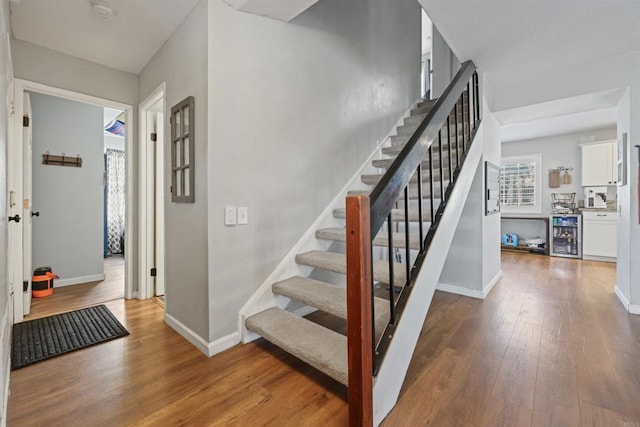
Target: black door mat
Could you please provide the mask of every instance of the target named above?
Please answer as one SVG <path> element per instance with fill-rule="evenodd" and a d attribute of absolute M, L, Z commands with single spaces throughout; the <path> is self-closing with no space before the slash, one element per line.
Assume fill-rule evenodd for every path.
<path fill-rule="evenodd" d="M 11 370 L 15 370 L 46 359 L 129 335 L 129 333 L 108 309 L 103 305 L 91 307 L 29 321 L 13 325 L 11 363 Z"/>

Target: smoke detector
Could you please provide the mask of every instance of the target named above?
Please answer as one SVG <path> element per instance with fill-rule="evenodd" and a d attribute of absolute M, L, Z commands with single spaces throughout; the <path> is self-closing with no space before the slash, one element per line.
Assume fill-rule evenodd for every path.
<path fill-rule="evenodd" d="M 93 13 L 103 19 L 107 20 L 113 17 L 115 13 L 114 9 L 105 1 L 101 0 L 92 0 L 91 4 Z"/>

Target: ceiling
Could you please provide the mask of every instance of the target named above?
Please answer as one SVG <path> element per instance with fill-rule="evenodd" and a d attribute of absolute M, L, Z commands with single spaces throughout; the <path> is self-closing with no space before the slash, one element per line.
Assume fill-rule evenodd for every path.
<path fill-rule="evenodd" d="M 501 87 L 529 81 L 558 69 L 568 68 L 640 49 L 640 0 L 564 0 L 552 1 L 530 0 L 454 0 L 448 1 L 418 0 L 460 60 L 472 59 L 492 86 Z M 503 142 L 544 137 L 612 126 L 616 125 L 616 106 L 622 95 L 622 91 L 608 91 L 493 113 L 502 125 Z"/>
<path fill-rule="evenodd" d="M 640 50 L 640 0 L 560 0 L 552 1 L 530 0 L 418 0 L 457 56 L 462 60 L 473 59 L 476 65 L 495 86 L 503 86 L 529 80 L 540 74 L 548 73 L 555 69 L 569 67 L 633 51 Z"/>
<path fill-rule="evenodd" d="M 114 16 L 109 19 L 104 19 L 92 12 L 91 0 L 13 0 L 11 4 L 11 21 L 13 33 L 15 38 L 106 66 L 137 75 L 165 42 L 194 7 L 199 0 L 105 0 L 114 11 Z"/>

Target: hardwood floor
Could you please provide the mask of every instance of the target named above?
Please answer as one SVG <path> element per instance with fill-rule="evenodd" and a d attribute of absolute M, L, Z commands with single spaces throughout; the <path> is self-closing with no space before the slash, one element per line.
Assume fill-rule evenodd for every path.
<path fill-rule="evenodd" d="M 627 314 L 613 293 L 616 265 L 517 253 L 502 253 L 504 276 L 484 302 L 437 291 L 397 404 L 382 425 L 389 426 L 640 426 L 640 317 Z M 346 388 L 265 341 L 235 347 L 212 358 L 207 358 L 162 322 L 163 310 L 155 301 L 114 301 L 106 304 L 131 332 L 130 336 L 46 361 L 11 373 L 8 426 L 55 425 L 128 425 L 338 426 L 347 424 Z M 336 323 L 335 319 L 315 314 L 316 320 Z"/>
<path fill-rule="evenodd" d="M 44 298 L 33 298 L 31 308 L 30 314 L 25 317 L 25 320 L 31 320 L 98 304 L 110 301 L 124 298 L 124 256 L 113 256 L 104 259 L 104 266 L 105 280 L 97 282 L 61 287 L 55 287 L 54 281 L 54 291 L 52 295 Z"/>

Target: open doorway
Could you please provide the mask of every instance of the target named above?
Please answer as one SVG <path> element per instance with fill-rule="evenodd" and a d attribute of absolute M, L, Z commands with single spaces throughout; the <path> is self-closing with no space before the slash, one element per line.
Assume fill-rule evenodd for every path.
<path fill-rule="evenodd" d="M 22 80 L 16 79 L 15 89 L 16 111 L 15 128 L 29 128 L 29 139 L 14 131 L 16 145 L 25 147 L 20 159 L 12 167 L 21 166 L 21 193 L 16 198 L 23 201 L 23 238 L 20 245 L 12 245 L 11 249 L 23 254 L 10 268 L 21 272 L 24 284 L 23 295 L 14 303 L 14 322 L 21 322 L 27 315 L 29 319 L 120 298 L 133 296 L 131 274 L 130 238 L 126 232 L 133 219 L 124 208 L 125 201 L 130 204 L 132 184 L 126 181 L 126 176 L 131 176 L 131 162 L 124 149 L 131 146 L 131 135 L 121 135 L 116 148 L 105 143 L 105 106 L 110 109 L 108 114 L 118 113 L 106 123 L 107 127 L 126 123 L 133 113 L 130 106 Z M 111 190 L 119 192 L 117 221 L 110 221 L 118 231 L 111 236 L 103 230 L 109 227 L 109 192 L 106 153 L 119 147 L 116 185 Z M 61 279 L 55 281 L 55 292 L 48 297 L 32 299 L 31 276 L 35 268 L 49 266 Z M 47 156 L 65 157 L 64 165 L 54 164 Z M 104 259 L 105 254 L 109 256 L 117 255 L 117 259 Z M 109 250 L 109 240 L 113 240 L 112 248 Z M 66 164 L 75 158 L 76 164 Z"/>

